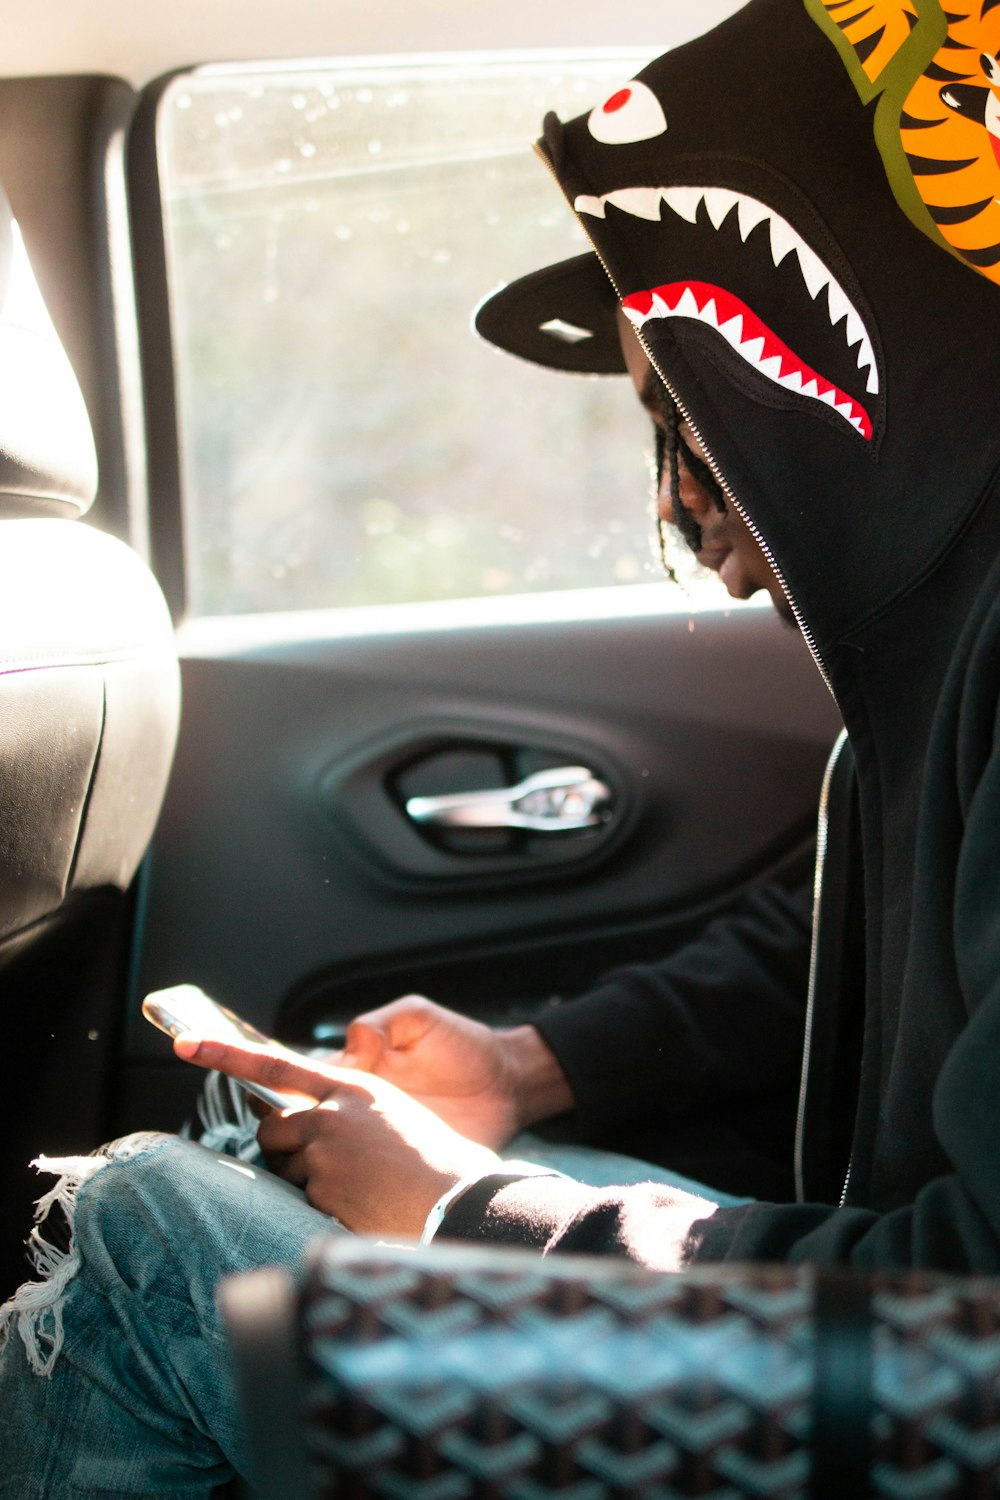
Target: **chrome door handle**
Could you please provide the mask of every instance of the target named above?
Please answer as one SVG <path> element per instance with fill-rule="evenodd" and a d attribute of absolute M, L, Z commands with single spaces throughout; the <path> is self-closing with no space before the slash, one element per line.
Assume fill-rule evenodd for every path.
<path fill-rule="evenodd" d="M 540 771 L 511 787 L 436 796 L 410 797 L 405 804 L 407 815 L 416 822 L 440 828 L 519 829 L 534 832 L 555 833 L 596 827 L 608 820 L 611 810 L 612 790 L 586 767 L 566 766 Z"/>

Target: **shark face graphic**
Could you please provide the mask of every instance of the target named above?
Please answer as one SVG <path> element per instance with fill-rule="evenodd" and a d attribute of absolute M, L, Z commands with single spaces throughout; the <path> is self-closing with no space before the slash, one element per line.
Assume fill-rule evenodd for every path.
<path fill-rule="evenodd" d="M 545 116 L 538 151 L 579 221 L 595 254 L 589 259 L 596 281 L 568 261 L 556 286 L 570 311 L 567 320 L 590 332 L 596 351 L 566 368 L 614 370 L 625 313 L 636 328 L 646 356 L 702 449 L 731 513 L 743 519 L 816 644 L 818 656 L 851 690 L 877 665 L 855 655 L 854 637 L 890 616 L 943 568 L 959 568 L 967 554 L 950 549 L 995 494 L 998 442 L 990 424 L 990 393 L 996 383 L 995 281 L 1000 281 L 1000 0 L 749 0 L 723 23 L 647 64 L 632 82 L 567 121 Z M 545 284 L 533 282 L 509 303 L 545 360 Z M 919 232 L 928 219 L 953 237 L 959 255 L 942 253 L 940 236 Z M 630 336 L 621 341 L 633 376 L 644 371 Z M 643 394 L 656 417 L 653 380 Z"/>
<path fill-rule="evenodd" d="M 670 247 L 670 264 L 681 272 L 657 284 L 629 291 L 623 297 L 623 308 L 637 328 L 659 318 L 700 326 L 701 336 L 715 339 L 786 404 L 820 408 L 870 444 L 873 437 L 880 382 L 874 339 L 857 301 L 823 257 L 782 213 L 761 198 L 735 188 L 687 183 L 619 188 L 600 195 L 577 195 L 573 206 L 580 216 L 603 219 L 622 213 L 646 226 L 657 228 Z"/>

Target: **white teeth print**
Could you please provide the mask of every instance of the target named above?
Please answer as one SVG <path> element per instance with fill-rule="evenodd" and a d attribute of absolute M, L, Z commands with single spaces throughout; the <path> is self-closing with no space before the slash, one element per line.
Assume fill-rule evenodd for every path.
<path fill-rule="evenodd" d="M 811 296 L 814 301 L 830 280 L 830 275 L 820 258 L 803 242 L 796 246 L 796 251 L 806 286 Z"/>
<path fill-rule="evenodd" d="M 663 201 L 680 217 L 691 223 L 695 223 L 698 209 L 702 201 L 704 194 L 702 189 L 678 187 L 661 190 Z"/>
<path fill-rule="evenodd" d="M 835 325 L 848 315 L 852 309 L 850 301 L 837 283 L 831 281 L 828 292 L 831 323 Z"/>
<path fill-rule="evenodd" d="M 719 327 L 719 331 L 734 348 L 738 348 L 742 344 L 743 332 L 743 319 L 742 315 L 737 314 Z"/>
<path fill-rule="evenodd" d="M 853 347 L 858 341 L 864 337 L 864 326 L 862 320 L 853 307 L 849 307 L 846 333 L 848 346 Z"/>
<path fill-rule="evenodd" d="M 636 216 L 652 221 L 659 221 L 661 216 L 661 206 L 662 197 L 658 188 L 645 189 L 624 190 L 608 194 L 606 201 Z"/>
<path fill-rule="evenodd" d="M 757 200 L 739 195 L 738 208 L 738 215 L 741 237 L 745 242 L 754 228 L 769 216 L 767 206 Z"/>
<path fill-rule="evenodd" d="M 646 221 L 660 220 L 664 203 L 678 217 L 694 225 L 702 203 L 713 227 L 718 231 L 736 206 L 740 236 L 744 242 L 761 223 L 767 221 L 771 254 L 775 266 L 782 265 L 793 251 L 807 292 L 815 303 L 826 290 L 831 326 L 838 326 L 845 318 L 844 333 L 848 348 L 858 347 L 857 368 L 866 373 L 866 391 L 876 396 L 880 389 L 873 344 L 862 318 L 830 270 L 787 220 L 760 200 L 728 188 L 691 186 L 623 188 L 602 196 L 579 195 L 573 204 L 578 213 L 604 219 L 607 203 Z M 737 348 L 743 319 L 733 319 L 719 330 Z M 733 323 L 740 325 L 733 333 Z"/>
<path fill-rule="evenodd" d="M 769 228 L 772 259 L 776 267 L 793 251 L 797 249 L 801 241 L 792 226 L 783 219 L 772 217 Z"/>
<path fill-rule="evenodd" d="M 870 342 L 867 338 L 862 320 L 852 306 L 848 313 L 846 331 L 848 345 L 851 349 L 858 344 L 857 369 L 867 372 L 866 390 L 870 393 L 876 393 L 878 389 L 877 376 L 874 367 L 874 357 Z"/>
<path fill-rule="evenodd" d="M 686 288 L 683 293 L 677 306 L 677 312 L 679 315 L 697 318 L 699 315 L 699 309 L 697 300 L 690 288 Z"/>
<path fill-rule="evenodd" d="M 714 227 L 718 230 L 738 201 L 738 194 L 729 190 L 713 188 L 705 191 L 704 199 L 707 211 Z"/>

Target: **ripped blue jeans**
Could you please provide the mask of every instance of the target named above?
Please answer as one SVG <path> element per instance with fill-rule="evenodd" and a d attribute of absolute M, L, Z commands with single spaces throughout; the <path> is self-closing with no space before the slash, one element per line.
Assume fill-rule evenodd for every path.
<path fill-rule="evenodd" d="M 71 1229 L 68 1249 L 52 1249 L 35 1233 L 36 1268 L 43 1279 L 25 1284 L 0 1313 L 0 1496 L 15 1500 L 140 1500 L 144 1497 L 207 1500 L 216 1488 L 245 1473 L 244 1449 L 226 1340 L 215 1305 L 214 1289 L 223 1276 L 269 1264 L 297 1266 L 309 1241 L 340 1226 L 309 1206 L 300 1192 L 252 1163 L 169 1135 L 130 1136 L 95 1155 L 42 1165 L 64 1174 L 39 1207 L 60 1202 Z M 510 1148 L 595 1185 L 649 1180 L 665 1181 L 706 1191 L 641 1162 L 573 1147 L 548 1147 L 523 1137 Z"/>

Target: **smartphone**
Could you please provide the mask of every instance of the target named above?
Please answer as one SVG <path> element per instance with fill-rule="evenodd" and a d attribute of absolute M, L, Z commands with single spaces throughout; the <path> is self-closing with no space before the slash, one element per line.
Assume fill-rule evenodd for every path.
<path fill-rule="evenodd" d="M 303 1059 L 224 1006 L 213 1000 L 197 985 L 182 984 L 149 993 L 142 1002 L 142 1014 L 154 1025 L 173 1038 L 187 1031 L 206 1039 L 226 1042 L 263 1044 L 286 1053 L 289 1059 L 301 1064 Z M 284 1094 L 259 1084 L 239 1079 L 241 1086 L 265 1102 L 280 1109 L 309 1107 L 310 1101 L 300 1094 Z"/>

